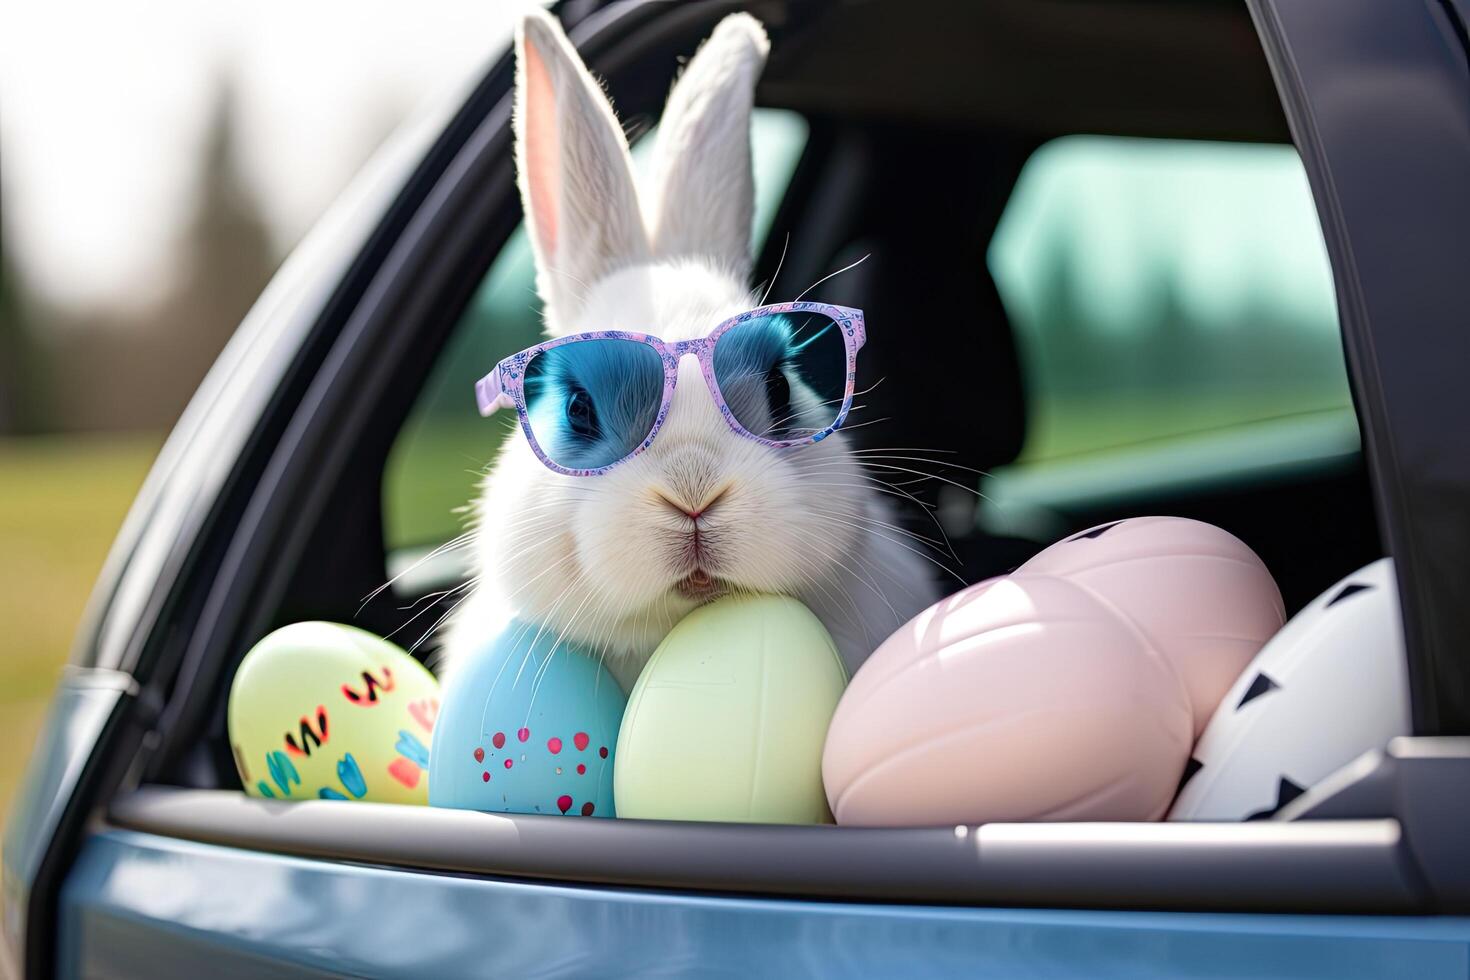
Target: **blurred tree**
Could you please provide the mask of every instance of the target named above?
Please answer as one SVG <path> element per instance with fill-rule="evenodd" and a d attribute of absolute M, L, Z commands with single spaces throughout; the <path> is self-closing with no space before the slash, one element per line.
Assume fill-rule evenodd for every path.
<path fill-rule="evenodd" d="M 57 352 L 58 375 L 66 394 L 57 401 L 67 407 L 58 422 L 67 429 L 163 429 L 172 424 L 278 264 L 261 210 L 239 166 L 236 144 L 238 128 L 234 87 L 226 80 L 220 85 L 203 144 L 193 212 L 179 241 L 177 284 L 155 308 L 140 315 L 96 312 L 56 333 L 63 350 Z"/>
<path fill-rule="evenodd" d="M 183 240 L 183 274 L 180 288 L 161 313 L 159 327 L 172 336 L 175 351 L 186 353 L 196 376 L 184 394 L 188 396 L 265 286 L 279 262 L 262 211 L 239 165 L 237 149 L 237 106 L 233 86 L 224 83 L 220 89 L 204 143 L 195 210 Z"/>
<path fill-rule="evenodd" d="M 39 375 L 44 369 L 42 354 L 29 330 L 24 298 L 17 271 L 4 244 L 3 208 L 0 208 L 0 434 L 26 434 L 36 431 L 42 424 L 44 406 L 40 404 L 45 387 Z"/>

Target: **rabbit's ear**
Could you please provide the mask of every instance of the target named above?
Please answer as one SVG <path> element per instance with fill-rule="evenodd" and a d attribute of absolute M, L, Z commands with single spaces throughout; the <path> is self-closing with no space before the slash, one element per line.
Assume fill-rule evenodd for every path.
<path fill-rule="evenodd" d="M 587 287 L 612 270 L 649 260 L 649 245 L 636 194 L 626 140 L 609 103 L 553 17 L 540 11 L 524 16 L 516 32 L 516 95 L 514 125 L 519 185 L 536 261 L 538 291 L 548 308 L 548 322 L 563 329 L 576 329 L 574 318 Z"/>
<path fill-rule="evenodd" d="M 648 217 L 656 257 L 704 256 L 742 279 L 748 275 L 754 198 L 750 138 L 750 120 L 756 81 L 764 65 L 770 44 L 761 23 L 743 12 L 725 17 L 687 66 L 670 94 L 658 135 L 652 212 Z"/>

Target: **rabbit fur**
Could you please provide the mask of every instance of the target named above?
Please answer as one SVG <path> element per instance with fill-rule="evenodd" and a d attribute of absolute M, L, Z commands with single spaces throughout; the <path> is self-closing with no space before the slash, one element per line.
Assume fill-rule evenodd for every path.
<path fill-rule="evenodd" d="M 473 588 L 449 621 L 443 651 L 446 676 L 516 617 L 596 650 L 626 691 L 667 630 L 708 596 L 689 596 L 678 584 L 698 568 L 714 578 L 721 591 L 789 593 L 807 604 L 827 626 L 849 671 L 854 671 L 883 638 L 938 598 L 930 567 L 869 481 L 841 431 L 813 445 L 778 451 L 737 435 L 723 421 L 693 357 L 683 359 L 669 418 L 647 451 L 597 477 L 568 477 L 545 468 L 519 434 L 509 439 L 483 481 L 473 509 Z M 639 195 L 624 134 L 606 97 L 550 14 L 526 14 L 516 33 L 515 139 L 519 181 L 548 335 L 624 329 L 651 333 L 670 341 L 702 337 L 722 320 L 759 304 L 748 285 L 753 200 L 750 124 L 754 90 L 770 45 L 762 25 L 746 13 L 725 17 L 689 63 L 669 96 L 657 138 L 652 182 Z"/>

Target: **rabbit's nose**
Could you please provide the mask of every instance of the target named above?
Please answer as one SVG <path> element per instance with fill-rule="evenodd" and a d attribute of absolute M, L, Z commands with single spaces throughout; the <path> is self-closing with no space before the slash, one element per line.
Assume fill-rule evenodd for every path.
<path fill-rule="evenodd" d="M 661 478 L 655 482 L 655 492 L 672 506 L 690 517 L 697 517 L 703 514 L 730 490 L 731 482 L 728 474 L 722 472 L 715 459 L 700 447 L 687 446 L 675 449 L 660 461 Z"/>
<path fill-rule="evenodd" d="M 655 489 L 655 493 L 663 503 L 692 520 L 697 521 L 712 509 L 730 491 L 730 484 L 726 484 L 713 492 L 705 496 L 696 503 L 691 503 L 694 498 L 677 493 L 671 493 L 663 490 Z"/>

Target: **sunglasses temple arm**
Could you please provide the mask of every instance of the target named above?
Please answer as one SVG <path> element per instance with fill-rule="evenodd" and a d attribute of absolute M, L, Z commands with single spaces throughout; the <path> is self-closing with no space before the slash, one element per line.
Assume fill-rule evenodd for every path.
<path fill-rule="evenodd" d="M 478 407 L 482 417 L 487 417 L 495 413 L 499 408 L 514 408 L 514 401 L 502 388 L 500 378 L 500 370 L 498 365 L 494 370 L 476 382 L 475 388 Z"/>

